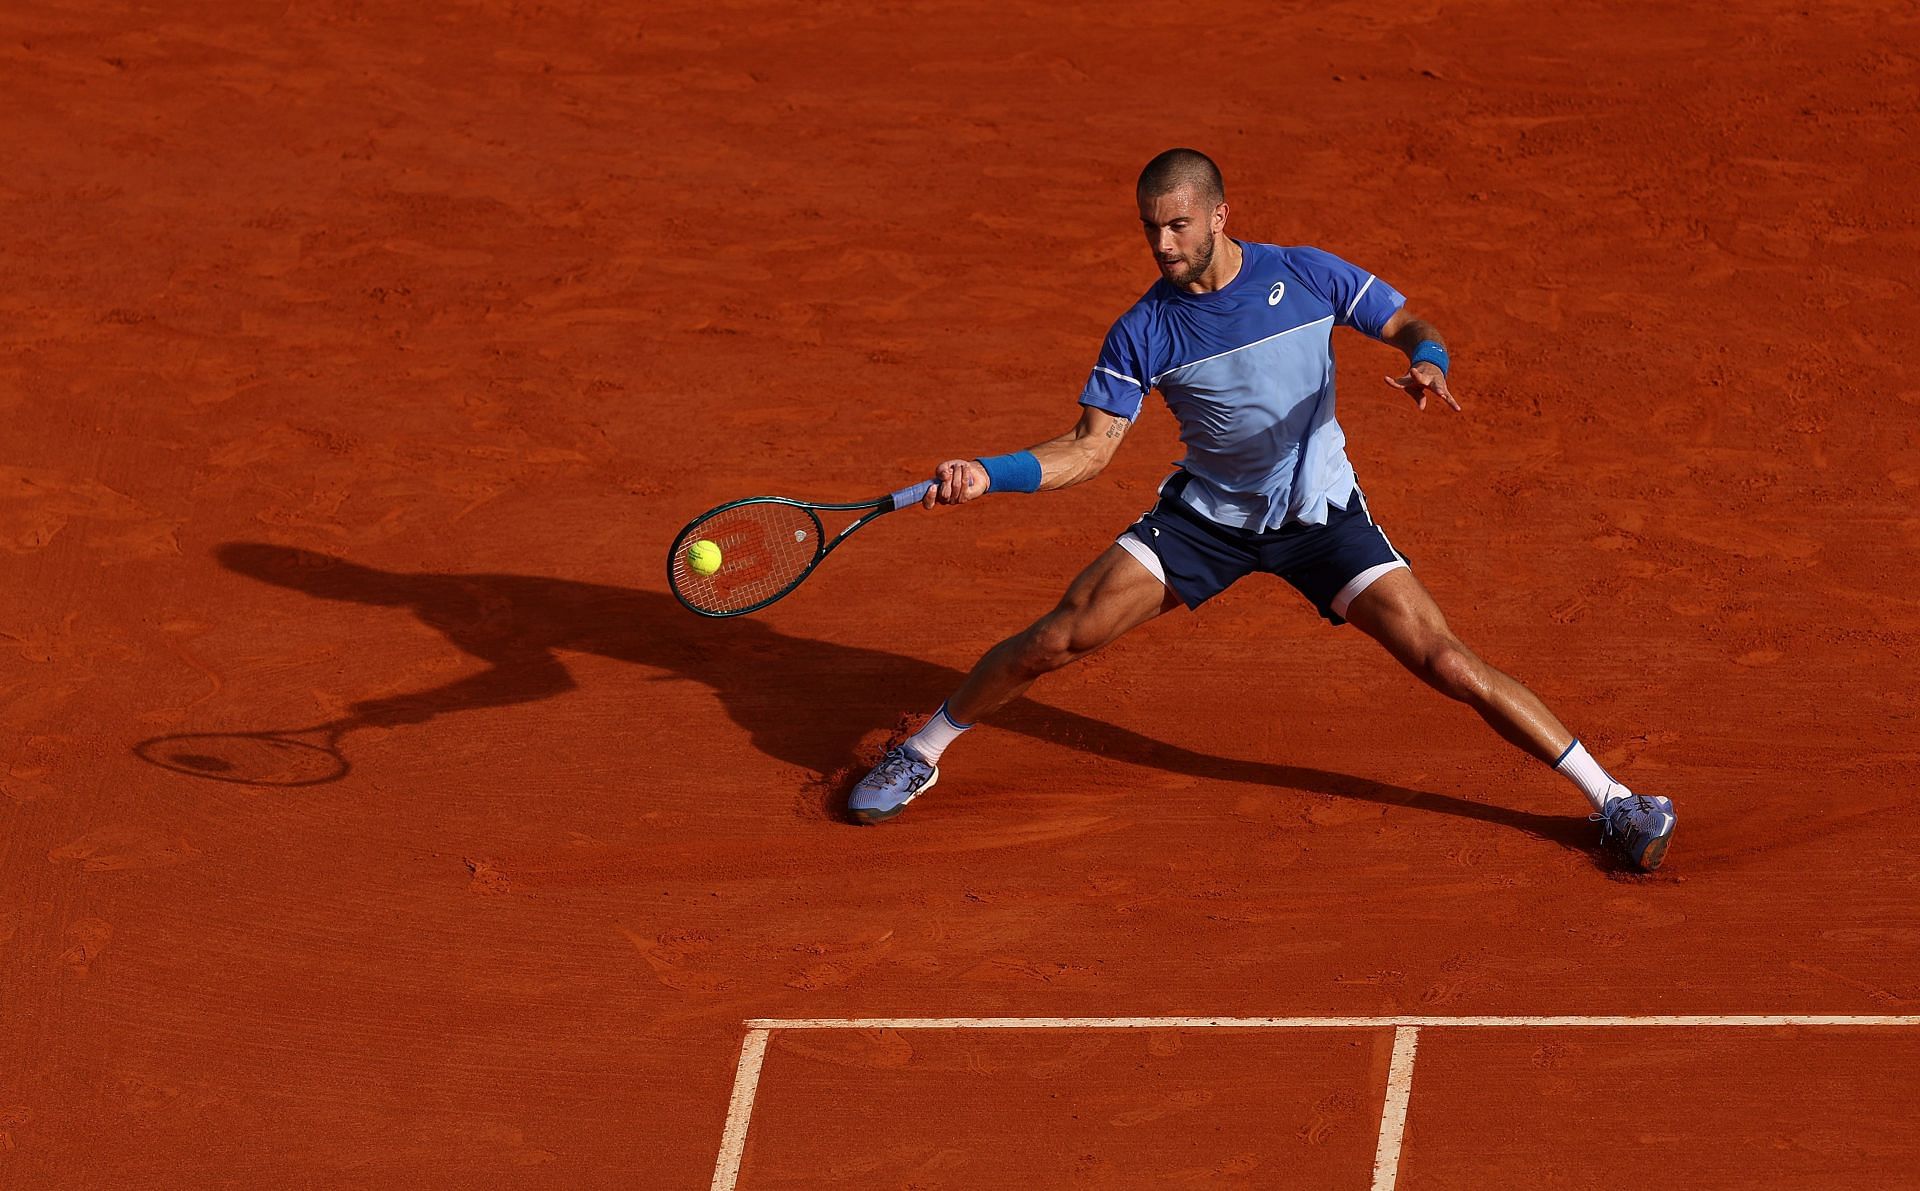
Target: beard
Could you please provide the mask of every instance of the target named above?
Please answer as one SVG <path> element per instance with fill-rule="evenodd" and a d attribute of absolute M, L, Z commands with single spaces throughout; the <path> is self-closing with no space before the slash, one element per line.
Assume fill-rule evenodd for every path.
<path fill-rule="evenodd" d="M 1175 285 L 1185 285 L 1194 283 L 1207 272 L 1214 255 L 1214 238 L 1210 236 L 1195 252 L 1192 256 L 1186 259 L 1184 267 L 1176 266 L 1172 271 L 1162 270 L 1166 280 Z"/>

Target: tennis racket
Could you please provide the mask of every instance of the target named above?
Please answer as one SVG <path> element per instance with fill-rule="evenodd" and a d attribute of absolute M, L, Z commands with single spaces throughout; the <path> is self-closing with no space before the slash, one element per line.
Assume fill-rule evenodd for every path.
<path fill-rule="evenodd" d="M 681 530 L 670 548 L 667 563 L 669 585 L 677 599 L 691 611 L 707 617 L 734 617 L 764 608 L 794 591 L 829 554 L 857 530 L 886 513 L 917 504 L 934 483 L 924 481 L 879 499 L 852 503 L 817 503 L 778 497 L 755 497 L 723 504 L 701 515 Z M 719 549 L 719 566 L 707 575 L 695 570 L 687 554 L 697 542 L 708 542 Z M 865 512 L 829 539 L 819 512 Z"/>

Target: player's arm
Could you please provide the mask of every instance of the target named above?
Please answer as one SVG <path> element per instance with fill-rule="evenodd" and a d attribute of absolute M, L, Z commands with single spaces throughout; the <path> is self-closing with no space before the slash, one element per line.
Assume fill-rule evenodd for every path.
<path fill-rule="evenodd" d="M 986 461 L 974 459 L 952 460 L 942 463 L 934 472 L 935 483 L 922 502 L 926 506 L 963 503 L 994 490 L 989 470 L 1011 469 L 1020 491 L 1046 491 L 1068 487 L 1096 477 L 1110 463 L 1131 424 L 1128 420 L 1091 406 L 1082 406 L 1081 415 L 1074 428 L 1027 451 Z"/>
<path fill-rule="evenodd" d="M 1414 399 L 1418 408 L 1424 411 L 1429 393 L 1436 394 L 1455 411 L 1461 408 L 1449 391 L 1446 378 L 1447 358 L 1444 341 L 1436 327 L 1428 321 L 1412 316 L 1403 305 L 1382 326 L 1379 339 L 1405 352 L 1409 360 L 1407 371 L 1399 378 L 1387 377 L 1386 383 L 1407 393 Z"/>
<path fill-rule="evenodd" d="M 1092 406 L 1082 406 L 1079 421 L 1067 432 L 1030 449 L 1041 464 L 1041 479 L 1037 490 L 1046 491 L 1069 487 L 1093 478 L 1102 472 L 1112 460 L 1131 424 L 1128 420 Z"/>

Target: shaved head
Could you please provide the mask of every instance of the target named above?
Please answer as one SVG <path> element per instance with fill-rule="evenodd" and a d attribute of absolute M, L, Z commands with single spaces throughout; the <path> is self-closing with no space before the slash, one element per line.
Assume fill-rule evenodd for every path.
<path fill-rule="evenodd" d="M 1217 205 L 1225 199 L 1222 175 L 1213 161 L 1204 154 L 1190 148 L 1174 148 L 1161 153 L 1151 160 L 1141 172 L 1137 185 L 1137 194 L 1143 198 L 1151 198 L 1170 193 L 1183 187 L 1190 187 L 1201 200 L 1211 205 Z"/>
<path fill-rule="evenodd" d="M 1225 284 L 1239 270 L 1240 252 L 1225 232 L 1229 210 L 1219 169 L 1206 155 L 1188 148 L 1174 148 L 1161 153 L 1146 165 L 1138 180 L 1136 196 L 1143 230 L 1165 282 L 1197 292 Z"/>

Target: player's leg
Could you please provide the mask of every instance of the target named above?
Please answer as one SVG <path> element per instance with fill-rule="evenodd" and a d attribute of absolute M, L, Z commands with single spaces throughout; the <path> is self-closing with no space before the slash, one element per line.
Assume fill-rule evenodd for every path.
<path fill-rule="evenodd" d="M 1436 690 L 1472 708 L 1504 739 L 1550 765 L 1558 760 L 1573 740 L 1573 735 L 1530 689 L 1479 657 L 1453 633 L 1436 603 L 1411 570 L 1402 566 L 1379 577 L 1346 606 L 1345 618 L 1384 646 L 1401 664 Z"/>
<path fill-rule="evenodd" d="M 1021 632 L 1001 642 L 983 656 L 944 707 L 954 720 L 967 724 L 979 722 L 1022 694 L 1038 678 L 1095 652 L 1136 627 L 1179 606 L 1178 597 L 1127 549 L 1114 544 L 1076 578 L 1055 608 Z"/>
<path fill-rule="evenodd" d="M 1174 592 L 1128 548 L 1115 544 L 1077 576 L 1055 608 L 1021 632 L 1003 641 L 984 654 L 957 690 L 916 735 L 894 749 L 856 785 L 849 798 L 849 813 L 858 821 L 872 823 L 892 817 L 937 781 L 939 756 L 957 736 L 1022 694 L 1037 678 L 1097 651 L 1132 629 L 1180 605 Z"/>
<path fill-rule="evenodd" d="M 1453 633 L 1431 595 L 1408 568 L 1402 566 L 1377 577 L 1345 605 L 1344 617 L 1383 645 L 1405 667 L 1435 689 L 1475 710 L 1501 737 L 1565 774 L 1581 788 L 1603 825 L 1603 840 L 1643 868 L 1653 869 L 1661 862 L 1676 819 L 1669 799 L 1638 796 L 1608 774 L 1538 696 L 1522 683 L 1482 659 Z"/>
<path fill-rule="evenodd" d="M 848 811 L 859 822 L 877 822 L 891 817 L 938 779 L 938 761 L 948 745 L 982 717 L 989 716 L 1025 691 L 1038 677 L 1096 651 L 1137 626 L 1183 604 L 1195 608 L 1259 566 L 1259 556 L 1246 535 L 1208 523 L 1181 501 L 1187 474 L 1178 471 L 1162 485 L 1160 500 L 1074 581 L 1054 610 L 983 656 L 947 703 L 910 739 L 890 750 L 878 765 L 852 788 Z"/>

